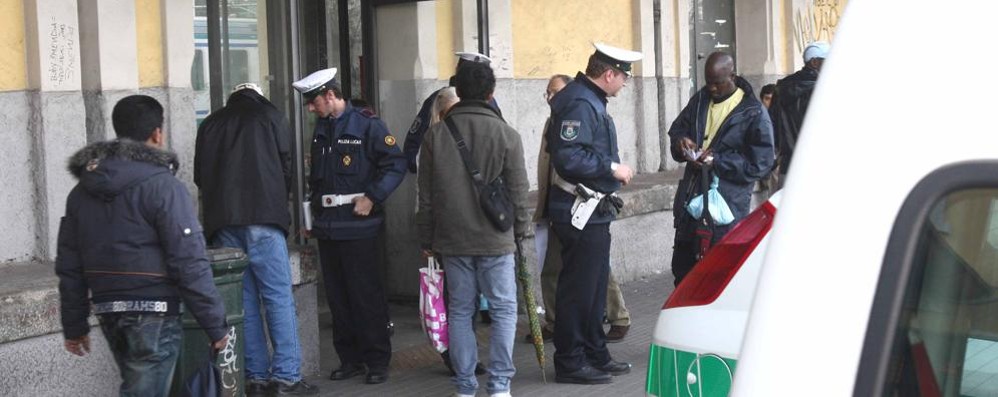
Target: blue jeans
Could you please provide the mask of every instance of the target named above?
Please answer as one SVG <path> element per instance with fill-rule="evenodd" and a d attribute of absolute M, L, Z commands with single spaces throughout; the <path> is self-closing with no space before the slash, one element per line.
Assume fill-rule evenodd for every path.
<path fill-rule="evenodd" d="M 213 238 L 213 245 L 243 249 L 248 254 L 249 264 L 244 274 L 243 284 L 244 322 L 245 335 L 244 346 L 246 378 L 252 381 L 278 380 L 288 384 L 300 381 L 301 355 L 294 300 L 292 292 L 291 275 L 288 250 L 284 234 L 280 229 L 267 225 L 249 225 L 245 226 L 228 226 L 218 231 Z M 264 322 L 261 316 L 261 300 L 266 314 L 266 323 L 274 353 L 271 361 L 264 329 Z"/>
<path fill-rule="evenodd" d="M 123 381 L 120 387 L 120 396 L 159 396 L 166 397 L 169 393 L 182 336 L 182 328 L 179 316 L 168 316 L 159 314 L 126 313 L 122 314 L 107 314 L 98 316 L 102 330 L 117 364 Z"/>
<path fill-rule="evenodd" d="M 517 319 L 517 301 L 513 254 L 498 256 L 452 256 L 443 258 L 448 294 L 449 331 L 450 356 L 456 375 L 453 379 L 459 394 L 475 394 L 478 384 L 474 371 L 479 358 L 475 332 L 472 327 L 472 318 L 477 308 L 477 294 L 482 293 L 489 302 L 490 315 L 493 321 L 489 349 L 488 382 L 486 386 L 488 393 L 508 392 L 515 368 L 511 359 Z"/>

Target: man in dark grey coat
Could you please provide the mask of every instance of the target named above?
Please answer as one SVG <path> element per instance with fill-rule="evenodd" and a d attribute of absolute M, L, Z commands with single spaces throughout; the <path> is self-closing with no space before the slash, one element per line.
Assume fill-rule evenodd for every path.
<path fill-rule="evenodd" d="M 243 278 L 246 392 L 248 396 L 265 395 L 268 391 L 281 395 L 307 395 L 319 393 L 317 388 L 304 382 L 301 373 L 301 354 L 286 237 L 290 220 L 288 197 L 290 178 L 290 132 L 287 120 L 263 95 L 259 87 L 251 83 L 237 85 L 225 107 L 209 115 L 199 127 L 196 141 L 194 180 L 201 190 L 206 233 L 213 245 L 240 248 L 248 254 L 249 264 Z M 267 336 L 274 352 L 271 357 Z"/>
<path fill-rule="evenodd" d="M 59 231 L 56 272 L 59 277 L 60 307 L 66 351 L 82 356 L 90 349 L 88 316 L 91 304 L 117 363 L 123 380 L 120 390 L 122 396 L 164 396 L 168 394 L 182 335 L 179 311 L 181 300 L 208 335 L 216 350 L 225 347 L 228 338 L 225 312 L 220 296 L 213 283 L 211 270 L 205 252 L 205 244 L 189 192 L 175 176 L 178 164 L 176 154 L 164 150 L 163 108 L 155 99 L 141 94 L 124 98 L 115 105 L 111 118 L 118 140 L 91 144 L 78 152 L 69 160 L 69 170 L 80 181 L 69 195 Z"/>
<path fill-rule="evenodd" d="M 694 95 L 670 128 L 671 154 L 676 161 L 687 163 L 683 178 L 680 182 L 673 205 L 676 231 L 672 267 L 677 286 L 699 260 L 700 242 L 697 238 L 697 229 L 701 221 L 693 218 L 685 208 L 692 198 L 701 194 L 703 181 L 701 175 L 703 168 L 707 168 L 710 175 L 719 178 L 718 190 L 734 216 L 734 221 L 726 225 L 713 225 L 710 244 L 716 243 L 741 219 L 748 214 L 753 186 L 755 182 L 768 174 L 773 165 L 775 156 L 772 124 L 765 109 L 753 93 L 747 81 L 735 75 L 733 57 L 720 51 L 709 55 L 705 68 L 706 85 Z"/>

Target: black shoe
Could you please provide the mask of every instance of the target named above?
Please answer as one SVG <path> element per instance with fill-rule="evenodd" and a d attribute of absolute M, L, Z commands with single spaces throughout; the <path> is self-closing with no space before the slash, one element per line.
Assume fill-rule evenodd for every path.
<path fill-rule="evenodd" d="M 617 376 L 627 374 L 631 371 L 632 364 L 628 363 L 611 360 L 604 365 L 598 366 L 593 366 L 597 369 L 607 373 L 613 376 Z"/>
<path fill-rule="evenodd" d="M 263 397 L 267 396 L 268 383 L 264 381 L 254 380 L 246 379 L 246 397 Z"/>
<path fill-rule="evenodd" d="M 608 373 L 592 367 L 590 366 L 586 366 L 571 373 L 556 373 L 556 382 L 559 383 L 584 384 L 607 384 L 612 383 L 612 376 Z"/>
<path fill-rule="evenodd" d="M 386 382 L 388 379 L 388 373 L 387 368 L 383 370 L 372 370 L 368 372 L 365 382 L 368 384 L 380 384 Z"/>
<path fill-rule="evenodd" d="M 344 364 L 338 369 L 332 371 L 329 377 L 330 380 L 343 380 L 355 377 L 366 373 L 365 368 L 362 364 Z"/>
<path fill-rule="evenodd" d="M 543 327 L 541 331 L 543 341 L 546 342 L 552 341 L 554 337 L 554 333 Z M 532 333 L 529 333 L 524 336 L 524 342 L 529 344 L 533 343 L 533 337 Z"/>
<path fill-rule="evenodd" d="M 316 395 L 319 393 L 319 388 L 315 386 L 307 384 L 303 379 L 301 381 L 288 385 L 278 381 L 271 382 L 271 395 L 278 396 L 293 396 Z"/>
<path fill-rule="evenodd" d="M 449 350 L 439 353 L 442 359 L 449 372 L 450 376 L 455 376 L 456 374 L 452 365 L 449 354 Z M 475 371 L 475 375 L 482 375 L 486 373 L 486 369 L 484 368 L 480 362 L 476 364 Z"/>

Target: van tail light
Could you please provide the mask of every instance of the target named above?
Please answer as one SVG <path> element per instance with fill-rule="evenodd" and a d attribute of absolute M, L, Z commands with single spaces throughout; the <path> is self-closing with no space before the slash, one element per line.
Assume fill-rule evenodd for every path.
<path fill-rule="evenodd" d="M 717 298 L 770 229 L 777 209 L 771 203 L 766 202 L 739 223 L 716 245 L 710 249 L 704 257 L 688 274 L 664 304 L 663 309 L 711 304 Z"/>

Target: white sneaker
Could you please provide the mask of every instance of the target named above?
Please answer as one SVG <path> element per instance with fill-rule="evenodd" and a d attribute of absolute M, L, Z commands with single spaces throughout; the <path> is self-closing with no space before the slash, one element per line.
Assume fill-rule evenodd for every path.
<path fill-rule="evenodd" d="M 475 397 L 474 395 L 470 395 L 464 394 L 456 393 L 455 392 L 454 397 Z"/>
<path fill-rule="evenodd" d="M 508 392 L 503 392 L 499 393 L 491 394 L 490 397 L 511 397 L 511 394 Z"/>

